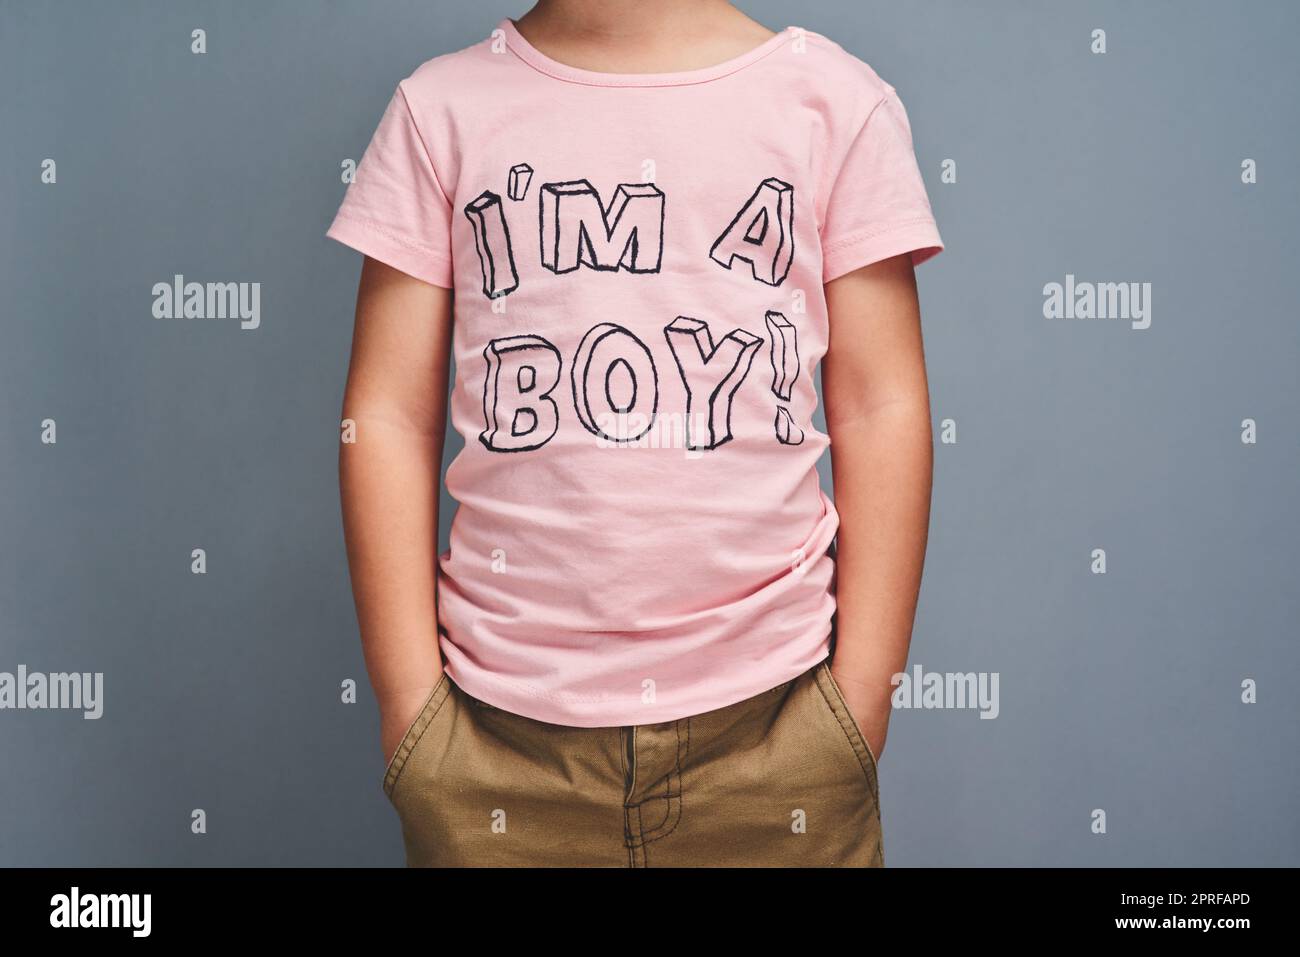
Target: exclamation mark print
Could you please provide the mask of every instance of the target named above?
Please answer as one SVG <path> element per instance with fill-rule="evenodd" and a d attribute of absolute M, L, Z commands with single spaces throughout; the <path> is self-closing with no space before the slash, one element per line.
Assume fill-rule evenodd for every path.
<path fill-rule="evenodd" d="M 779 400 L 790 402 L 794 383 L 800 371 L 796 328 L 781 312 L 768 311 L 764 317 L 770 338 L 770 356 L 773 373 L 772 391 Z M 800 445 L 804 439 L 804 433 L 794 421 L 787 407 L 778 404 L 774 425 L 776 437 L 780 443 L 787 445 Z"/>

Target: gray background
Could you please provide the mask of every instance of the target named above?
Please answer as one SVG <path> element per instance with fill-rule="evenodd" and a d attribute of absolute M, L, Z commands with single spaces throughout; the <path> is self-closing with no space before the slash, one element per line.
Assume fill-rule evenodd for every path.
<path fill-rule="evenodd" d="M 1289 2 L 931 3 L 744 3 L 745 10 L 775 29 L 793 23 L 832 36 L 900 89 L 947 251 L 919 270 L 935 418 L 957 421 L 958 444 L 937 446 L 933 528 L 912 658 L 929 670 L 1000 672 L 1001 717 L 980 721 L 973 711 L 899 712 L 881 765 L 886 851 L 891 865 L 1300 865 L 1297 547 L 1297 334 L 1296 294 L 1298 5 Z M 0 670 L 105 671 L 106 715 L 0 710 L 0 864 L 401 864 L 398 822 L 382 795 L 377 713 L 365 682 L 342 545 L 336 482 L 338 423 L 359 257 L 322 237 L 342 194 L 340 162 L 359 158 L 396 82 L 425 59 L 472 44 L 526 5 L 436 2 L 4 3 L 0 34 L 0 398 Z M 177 272 L 195 280 L 262 282 L 262 327 L 151 319 L 152 286 Z M 1152 282 L 1153 326 L 1044 320 L 1042 286 L 1070 272 L 1083 280 Z M 359 704 L 339 703 L 344 678 L 362 682 Z M 207 549 L 208 575 L 190 574 L 191 548 Z M 1090 550 L 1107 549 L 1109 574 L 1090 574 Z M 1239 702 L 1245 677 L 1260 681 L 1259 704 Z M 1258 160 L 1259 184 L 1240 183 L 1242 158 Z M 38 441 L 43 418 L 58 420 L 58 445 Z M 58 160 L 58 185 L 39 182 L 43 158 Z M 1259 421 L 1258 445 L 1240 443 L 1244 417 Z M 194 807 L 207 810 L 209 834 L 189 833 Z M 189 52 L 194 27 L 208 30 L 207 55 Z M 1091 809 L 1107 810 L 1108 834 L 1090 833 Z M 1094 27 L 1107 30 L 1109 53 L 1089 52 Z M 945 158 L 957 161 L 958 183 L 939 182 Z"/>

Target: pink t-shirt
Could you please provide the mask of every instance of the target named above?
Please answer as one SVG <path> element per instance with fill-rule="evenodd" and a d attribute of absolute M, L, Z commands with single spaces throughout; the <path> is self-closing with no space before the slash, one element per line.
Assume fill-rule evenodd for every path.
<path fill-rule="evenodd" d="M 723 707 L 790 680 L 826 657 L 834 608 L 832 542 L 839 521 L 814 468 L 830 440 L 814 427 L 814 369 L 829 343 L 824 283 L 874 261 L 909 252 L 918 264 L 943 248 L 915 159 L 907 116 L 896 92 L 864 63 L 821 35 L 791 27 L 742 56 L 706 69 L 666 74 L 605 74 L 568 67 L 541 54 L 505 19 L 489 40 L 425 63 L 398 85 L 327 235 L 429 283 L 454 289 L 455 382 L 449 415 L 466 442 L 446 474 L 448 492 L 459 504 L 439 573 L 439 624 L 447 671 L 458 686 L 491 705 L 549 723 L 588 727 L 659 723 Z"/>

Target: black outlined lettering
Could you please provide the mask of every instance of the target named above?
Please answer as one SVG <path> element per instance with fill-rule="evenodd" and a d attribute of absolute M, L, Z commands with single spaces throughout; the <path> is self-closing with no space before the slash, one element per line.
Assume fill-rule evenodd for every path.
<path fill-rule="evenodd" d="M 477 250 L 482 270 L 484 295 L 490 299 L 506 295 L 518 287 L 518 280 L 509 234 L 500 197 L 496 194 L 486 190 L 466 206 L 464 212 L 473 226 Z"/>
<path fill-rule="evenodd" d="M 765 322 L 771 338 L 770 358 L 773 371 L 773 381 L 772 390 L 779 399 L 790 401 L 794 382 L 800 371 L 796 328 L 782 313 L 775 311 L 766 311 Z"/>
<path fill-rule="evenodd" d="M 650 430 L 657 412 L 659 393 L 657 370 L 649 348 L 626 328 L 610 323 L 602 323 L 590 328 L 581 341 L 571 371 L 574 404 L 580 421 L 590 433 L 614 442 L 630 442 L 640 438 Z M 599 419 L 609 420 L 610 415 L 623 424 L 645 420 L 645 426 L 636 432 L 621 428 L 619 434 L 611 435 L 597 424 Z"/>
<path fill-rule="evenodd" d="M 733 396 L 748 372 L 762 339 L 744 330 L 736 329 L 729 333 L 715 347 L 707 322 L 681 315 L 665 328 L 665 335 L 687 392 L 687 411 L 688 449 L 713 449 L 732 439 L 730 420 Z M 703 418 L 705 435 L 698 434 L 698 418 Z M 705 414 L 700 416 L 700 404 L 706 405 Z"/>
<path fill-rule="evenodd" d="M 533 173 L 532 167 L 526 163 L 519 163 L 509 169 L 507 194 L 512 201 L 521 201 L 526 198 Z"/>
<path fill-rule="evenodd" d="M 656 273 L 661 269 L 665 196 L 654 184 L 624 184 L 619 186 L 608 211 L 604 210 L 595 189 L 586 179 L 544 184 L 539 191 L 539 228 L 542 264 L 557 274 L 570 272 L 582 265 L 604 271 L 624 270 L 635 273 Z"/>
<path fill-rule="evenodd" d="M 773 374 L 772 391 L 779 400 L 791 401 L 794 384 L 800 372 L 796 328 L 781 312 L 770 310 L 765 313 L 765 321 L 770 337 L 770 357 Z M 787 407 L 777 406 L 774 426 L 776 437 L 782 445 L 800 445 L 804 439 L 804 432 L 796 425 Z"/>
<path fill-rule="evenodd" d="M 794 446 L 804 442 L 805 434 L 794 422 L 788 409 L 782 406 L 778 406 L 776 411 L 775 428 L 776 437 L 781 444 Z"/>
<path fill-rule="evenodd" d="M 560 380 L 562 360 L 557 349 L 546 339 L 532 334 L 493 339 L 483 350 L 487 363 L 483 404 L 486 427 L 478 438 L 487 449 L 499 452 L 519 452 L 540 448 L 554 436 L 558 428 L 558 407 L 550 395 Z"/>
<path fill-rule="evenodd" d="M 659 273 L 663 265 L 666 196 L 653 182 L 618 185 L 607 208 L 589 179 L 539 183 L 537 198 L 541 266 L 558 275 L 584 268 L 606 272 Z M 660 386 L 654 354 L 638 336 L 624 326 L 605 321 L 590 328 L 579 344 L 568 374 L 575 412 L 584 429 L 603 440 L 628 444 L 643 438 L 653 427 L 659 412 Z M 492 340 L 483 351 L 487 366 L 483 397 L 485 428 L 478 438 L 489 451 L 513 452 L 540 449 L 559 431 L 559 408 L 551 396 L 563 372 L 563 360 L 553 343 L 538 335 L 516 335 Z M 693 450 L 713 450 L 733 439 L 731 418 L 735 395 L 748 374 L 764 338 L 737 327 L 715 342 L 707 321 L 679 315 L 662 329 L 686 391 L 686 448 Z M 788 277 L 794 258 L 794 187 L 774 176 L 762 180 L 709 250 L 709 257 L 730 272 L 745 262 L 753 279 L 775 288 Z M 486 298 L 497 299 L 519 288 L 519 279 L 502 197 L 486 189 L 463 210 L 473 226 Z M 802 369 L 797 326 L 778 310 L 766 310 L 764 319 L 770 347 L 771 391 L 778 402 L 773 427 L 777 442 L 791 447 L 804 443 L 806 436 L 789 409 Z M 514 203 L 527 199 L 535 171 L 527 162 L 510 166 L 505 193 Z"/>
<path fill-rule="evenodd" d="M 774 177 L 769 177 L 762 182 L 716 241 L 710 251 L 710 257 L 729 271 L 737 259 L 749 263 L 753 278 L 768 285 L 779 286 L 788 274 L 794 251 L 793 213 L 794 209 L 793 186 Z"/>

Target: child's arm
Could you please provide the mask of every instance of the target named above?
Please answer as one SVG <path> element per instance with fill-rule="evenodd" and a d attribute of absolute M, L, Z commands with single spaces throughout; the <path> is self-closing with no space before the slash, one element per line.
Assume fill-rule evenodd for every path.
<path fill-rule="evenodd" d="M 932 446 L 928 392 L 912 258 L 907 253 L 864 267 L 826 284 L 831 343 L 822 364 L 822 382 L 831 447 L 835 504 L 841 519 L 837 543 L 837 638 L 832 670 L 876 757 L 882 753 L 891 711 L 891 676 L 905 670 L 926 545 L 932 474 Z"/>
<path fill-rule="evenodd" d="M 355 421 L 355 443 L 340 445 L 340 484 L 349 563 L 365 659 L 381 713 L 381 743 L 386 762 L 442 675 L 442 662 L 438 644 L 435 599 L 439 488 L 448 384 L 451 320 L 451 291 L 420 281 L 367 256 L 362 269 L 343 417 Z"/>

